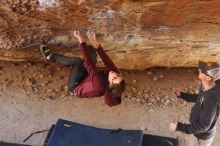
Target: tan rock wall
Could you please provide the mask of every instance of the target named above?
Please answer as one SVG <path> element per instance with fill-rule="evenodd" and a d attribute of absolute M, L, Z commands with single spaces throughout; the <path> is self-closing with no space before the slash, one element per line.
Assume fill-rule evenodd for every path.
<path fill-rule="evenodd" d="M 38 45 L 43 41 L 52 46 L 55 52 L 71 56 L 79 56 L 78 43 L 75 39 L 70 37 L 70 31 L 76 29 L 92 29 L 97 32 L 97 36 L 102 45 L 114 61 L 120 68 L 127 69 L 142 69 L 154 66 L 183 67 L 196 66 L 198 60 L 213 61 L 219 61 L 220 55 L 220 0 L 119 0 L 38 0 L 0 0 L 0 60 L 7 60 L 22 61 L 26 60 L 35 61 L 43 61 L 38 50 Z"/>

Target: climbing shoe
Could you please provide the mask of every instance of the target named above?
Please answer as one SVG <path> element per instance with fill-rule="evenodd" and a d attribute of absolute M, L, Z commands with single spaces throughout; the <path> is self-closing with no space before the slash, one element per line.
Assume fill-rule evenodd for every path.
<path fill-rule="evenodd" d="M 43 44 L 41 45 L 40 46 L 40 51 L 43 56 L 46 60 L 49 60 L 52 53 L 50 49 L 48 48 L 49 47 L 44 44 Z"/>

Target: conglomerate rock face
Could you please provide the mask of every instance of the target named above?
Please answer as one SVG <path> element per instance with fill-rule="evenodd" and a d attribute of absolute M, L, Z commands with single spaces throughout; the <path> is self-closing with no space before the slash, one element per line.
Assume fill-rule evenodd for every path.
<path fill-rule="evenodd" d="M 0 0 L 0 60 L 25 61 L 43 61 L 38 48 L 40 43 L 44 42 L 52 47 L 55 52 L 70 56 L 80 56 L 77 39 L 71 37 L 70 32 L 76 29 L 90 29 L 95 31 L 98 39 L 109 55 L 118 66 L 123 69 L 143 69 L 154 66 L 183 67 L 196 66 L 198 60 L 211 61 L 219 61 L 220 55 L 220 0 Z"/>

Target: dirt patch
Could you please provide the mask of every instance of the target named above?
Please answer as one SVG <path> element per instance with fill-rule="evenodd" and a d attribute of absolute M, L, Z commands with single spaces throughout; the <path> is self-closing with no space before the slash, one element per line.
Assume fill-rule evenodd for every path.
<path fill-rule="evenodd" d="M 37 63 L 32 63 L 28 62 L 24 63 L 0 62 L 0 108 L 0 140 L 11 142 L 16 142 L 20 143 L 31 133 L 38 130 L 48 129 L 59 117 L 68 120 L 103 128 L 140 129 L 147 133 L 179 138 L 183 146 L 192 146 L 192 141 L 196 141 L 193 137 L 182 133 L 173 133 L 169 132 L 169 123 L 174 120 L 180 120 L 188 123 L 189 112 L 192 105 L 174 97 L 171 93 L 171 87 L 179 87 L 186 91 L 192 92 L 196 92 L 200 85 L 199 81 L 194 73 L 196 69 L 192 68 L 153 68 L 142 71 L 123 71 L 126 77 L 127 89 L 124 95 L 122 104 L 111 108 L 105 105 L 102 97 L 91 99 L 86 99 L 74 97 L 72 93 L 68 93 L 66 84 L 69 76 L 69 68 L 53 64 Z M 46 137 L 46 133 L 33 136 L 27 143 L 35 145 L 41 145 Z M 218 128 L 213 146 L 219 146 L 220 129 Z"/>

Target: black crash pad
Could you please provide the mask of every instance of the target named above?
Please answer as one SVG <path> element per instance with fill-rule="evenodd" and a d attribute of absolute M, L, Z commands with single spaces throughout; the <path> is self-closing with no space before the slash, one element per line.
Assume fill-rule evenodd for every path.
<path fill-rule="evenodd" d="M 106 129 L 97 128 L 90 126 L 84 125 L 72 122 L 59 119 L 55 125 L 53 125 L 49 133 L 45 142 L 44 146 L 61 146 L 65 145 L 66 146 L 99 146 L 179 146 L 179 143 L 177 139 L 172 138 L 168 137 L 164 137 L 155 135 L 143 134 L 143 132 L 139 130 L 126 130 L 116 129 L 118 130 Z"/>
<path fill-rule="evenodd" d="M 47 141 L 47 146 L 99 146 L 142 146 L 143 132 L 139 130 L 126 130 L 116 129 L 118 130 L 106 129 L 97 128 L 90 126 L 84 125 L 72 122 L 59 119 L 55 125 Z"/>
<path fill-rule="evenodd" d="M 179 146 L 179 143 L 177 139 L 166 137 L 159 136 L 153 135 L 145 134 L 143 138 L 143 141 L 142 146 Z"/>

